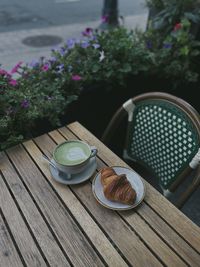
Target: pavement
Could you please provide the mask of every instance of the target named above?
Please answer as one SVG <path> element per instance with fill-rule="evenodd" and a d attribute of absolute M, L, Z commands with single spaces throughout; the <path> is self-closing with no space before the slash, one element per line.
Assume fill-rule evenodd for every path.
<path fill-rule="evenodd" d="M 86 27 L 97 28 L 99 25 L 101 20 L 84 23 L 78 23 L 51 27 L 47 27 L 38 29 L 12 31 L 0 33 L 0 61 L 1 67 L 8 71 L 17 63 L 21 61 L 28 63 L 35 59 L 39 59 L 41 56 L 48 57 L 50 56 L 52 45 L 41 47 L 33 47 L 26 45 L 22 42 L 25 38 L 35 36 L 47 35 L 51 35 L 56 36 L 62 38 L 63 42 L 71 38 L 77 38 L 81 37 L 81 33 Z M 145 14 L 130 16 L 126 16 L 124 19 L 124 24 L 128 29 L 132 29 L 136 27 L 144 30 L 146 26 L 147 17 L 148 13 L 143 13 Z"/>

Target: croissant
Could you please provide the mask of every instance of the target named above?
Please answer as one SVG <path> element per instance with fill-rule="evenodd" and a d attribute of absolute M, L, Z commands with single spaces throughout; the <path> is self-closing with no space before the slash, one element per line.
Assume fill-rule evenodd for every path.
<path fill-rule="evenodd" d="M 126 204 L 133 204 L 136 198 L 136 193 L 134 189 L 132 187 L 125 174 L 117 175 L 113 168 L 109 167 L 108 167 L 101 169 L 101 182 L 103 186 L 103 189 L 105 197 L 110 200 L 120 202 Z"/>

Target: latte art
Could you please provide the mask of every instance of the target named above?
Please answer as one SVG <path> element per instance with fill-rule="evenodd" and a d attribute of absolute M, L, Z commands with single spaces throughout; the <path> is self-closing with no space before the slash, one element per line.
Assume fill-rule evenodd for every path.
<path fill-rule="evenodd" d="M 73 147 L 75 148 L 71 148 L 69 149 L 67 155 L 66 153 L 66 158 L 70 161 L 84 160 L 88 158 L 88 157 L 85 153 L 82 148 L 78 147 Z"/>

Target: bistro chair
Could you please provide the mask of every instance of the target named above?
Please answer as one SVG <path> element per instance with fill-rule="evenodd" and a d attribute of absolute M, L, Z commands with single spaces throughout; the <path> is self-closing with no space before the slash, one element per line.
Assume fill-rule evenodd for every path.
<path fill-rule="evenodd" d="M 175 204 L 180 209 L 200 184 L 200 117 L 197 111 L 189 104 L 184 100 L 167 93 L 153 92 L 139 95 L 125 102 L 114 115 L 107 127 L 102 137 L 102 141 L 108 145 L 113 135 L 117 130 L 123 120 L 127 116 L 128 120 L 127 124 L 126 137 L 123 155 L 124 159 L 135 161 L 148 169 L 156 178 L 165 196 L 169 197 L 179 186 L 183 182 L 184 178 L 188 177 L 193 170 L 195 170 L 195 174 L 191 183 L 179 197 Z"/>

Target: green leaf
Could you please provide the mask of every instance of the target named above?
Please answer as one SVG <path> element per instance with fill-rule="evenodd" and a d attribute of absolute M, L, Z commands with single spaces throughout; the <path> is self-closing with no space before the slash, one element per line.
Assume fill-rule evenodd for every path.
<path fill-rule="evenodd" d="M 94 74 L 95 73 L 98 72 L 101 67 L 98 65 L 96 64 L 92 66 L 92 70 Z"/>
<path fill-rule="evenodd" d="M 185 46 L 181 48 L 180 51 L 181 55 L 187 56 L 189 54 L 189 50 L 188 46 Z"/>
<path fill-rule="evenodd" d="M 131 72 L 132 69 L 130 64 L 126 63 L 125 63 L 121 69 L 121 72 L 126 73 Z"/>
<path fill-rule="evenodd" d="M 198 14 L 194 14 L 190 12 L 185 12 L 184 15 L 185 17 L 195 23 L 199 23 L 200 21 L 200 15 Z"/>

